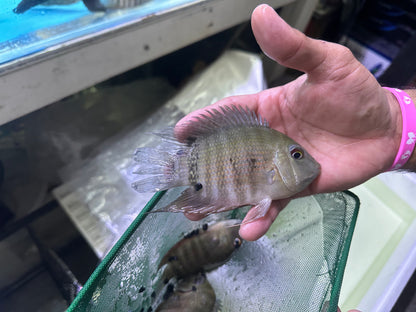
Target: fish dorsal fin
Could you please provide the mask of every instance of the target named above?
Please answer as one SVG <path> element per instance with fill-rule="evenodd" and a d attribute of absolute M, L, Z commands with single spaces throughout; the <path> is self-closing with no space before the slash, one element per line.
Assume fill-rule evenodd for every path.
<path fill-rule="evenodd" d="M 268 122 L 263 118 L 247 108 L 238 105 L 231 105 L 227 106 L 221 106 L 218 108 L 212 108 L 201 114 L 196 116 L 190 121 L 188 136 L 190 138 L 195 138 L 213 133 L 221 129 L 225 129 L 238 126 L 257 127 L 269 127 Z"/>

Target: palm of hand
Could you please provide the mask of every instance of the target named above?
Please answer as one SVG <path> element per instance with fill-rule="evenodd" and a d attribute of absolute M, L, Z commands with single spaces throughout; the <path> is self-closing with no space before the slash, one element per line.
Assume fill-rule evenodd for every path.
<path fill-rule="evenodd" d="M 382 88 L 368 70 L 356 60 L 348 49 L 336 44 L 311 39 L 289 26 L 269 6 L 261 5 L 253 12 L 252 26 L 256 39 L 264 52 L 282 65 L 302 71 L 306 73 L 295 80 L 283 86 L 270 89 L 252 95 L 236 96 L 224 99 L 210 107 L 226 105 L 240 105 L 256 112 L 268 121 L 271 127 L 286 134 L 304 147 L 321 164 L 321 173 L 311 185 L 297 196 L 301 196 L 321 192 L 329 192 L 343 190 L 358 184 L 387 169 L 392 164 L 401 139 L 401 115 L 399 106 L 387 98 L 393 96 Z M 280 211 L 291 199 L 273 201 L 271 207 L 265 217 L 240 227 L 240 234 L 245 240 L 256 240 L 265 233 Z M 203 111 L 194 112 L 181 120 L 175 130 L 178 139 L 185 139 L 187 131 L 186 122 Z M 204 216 L 187 216 L 196 220 Z M 251 220 L 250 211 L 245 220 Z"/>
<path fill-rule="evenodd" d="M 268 119 L 271 127 L 283 132 L 301 144 L 321 165 L 321 174 L 305 193 L 327 192 L 342 190 L 362 182 L 380 172 L 387 169 L 392 162 L 395 155 L 395 142 L 394 131 L 397 127 L 391 118 L 390 108 L 384 91 L 370 73 L 356 61 L 345 65 L 344 72 L 354 72 L 340 79 L 330 77 L 322 80 L 305 75 L 286 85 L 265 91 L 257 95 L 257 112 Z M 358 66 L 356 72 L 350 69 Z M 382 155 L 379 150 L 386 150 Z M 371 94 L 367 92 L 373 90 Z"/>

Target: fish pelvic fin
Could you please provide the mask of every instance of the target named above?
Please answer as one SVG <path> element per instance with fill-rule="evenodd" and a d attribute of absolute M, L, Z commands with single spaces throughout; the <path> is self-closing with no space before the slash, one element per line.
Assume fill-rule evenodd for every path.
<path fill-rule="evenodd" d="M 272 202 L 272 198 L 267 197 L 263 199 L 262 199 L 259 203 L 250 209 L 242 223 L 243 224 L 247 224 L 259 219 L 260 219 L 265 216 L 269 209 Z"/>
<path fill-rule="evenodd" d="M 132 183 L 132 188 L 141 193 L 161 191 L 180 186 L 186 185 L 187 181 L 187 175 L 186 168 L 180 164 L 183 164 L 189 151 L 189 147 L 185 144 L 178 142 L 174 137 L 172 127 L 161 132 L 154 133 L 162 138 L 162 143 L 156 147 L 144 147 L 136 150 L 133 159 L 137 162 L 133 169 L 133 173 L 138 175 L 138 180 Z"/>

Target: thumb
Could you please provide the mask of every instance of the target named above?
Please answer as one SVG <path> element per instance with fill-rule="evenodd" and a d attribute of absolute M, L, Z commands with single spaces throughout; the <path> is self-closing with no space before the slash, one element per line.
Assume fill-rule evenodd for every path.
<path fill-rule="evenodd" d="M 339 66 L 351 61 L 354 58 L 347 48 L 340 45 L 319 40 L 312 39 L 306 36 L 301 32 L 293 28 L 289 25 L 269 6 L 264 4 L 259 6 L 253 11 L 251 19 L 252 29 L 257 41 L 264 53 L 282 65 L 308 73 L 309 77 L 314 76 L 317 78 L 327 78 L 327 73 L 333 71 L 335 66 Z M 331 58 L 326 57 L 331 54 Z"/>

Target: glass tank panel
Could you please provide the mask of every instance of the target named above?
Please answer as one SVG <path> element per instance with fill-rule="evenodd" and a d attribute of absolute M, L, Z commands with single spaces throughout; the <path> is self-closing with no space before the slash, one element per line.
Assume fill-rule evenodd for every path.
<path fill-rule="evenodd" d="M 142 20 L 148 17 L 162 13 L 196 1 L 197 0 L 45 0 L 3 0 L 0 5 L 0 50 L 0 65 L 52 47 L 62 45 L 66 42 L 76 40 L 82 37 L 100 33 L 106 30 L 117 28 L 123 25 Z"/>

